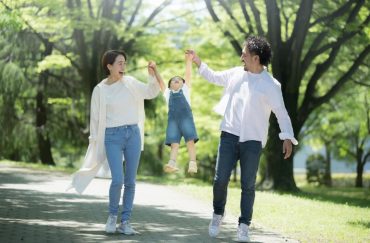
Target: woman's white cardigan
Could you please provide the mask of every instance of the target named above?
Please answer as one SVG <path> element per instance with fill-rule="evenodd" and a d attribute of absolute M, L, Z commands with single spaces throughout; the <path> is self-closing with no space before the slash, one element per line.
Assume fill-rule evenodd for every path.
<path fill-rule="evenodd" d="M 104 83 L 107 80 L 105 79 L 94 88 L 91 100 L 90 127 L 89 145 L 81 168 L 72 175 L 72 181 L 67 190 L 74 188 L 78 193 L 82 193 L 96 175 L 102 165 L 107 164 L 104 142 L 106 123 L 106 107 Z M 150 76 L 148 85 L 143 83 L 130 76 L 124 76 L 124 78 L 118 81 L 121 85 L 125 85 L 136 99 L 137 108 L 139 112 L 139 126 L 142 144 L 142 151 L 144 147 L 144 123 L 145 119 L 144 104 L 144 99 L 151 99 L 157 96 L 160 90 L 159 84 L 153 76 Z M 122 104 L 122 108 L 124 109 L 124 104 Z"/>

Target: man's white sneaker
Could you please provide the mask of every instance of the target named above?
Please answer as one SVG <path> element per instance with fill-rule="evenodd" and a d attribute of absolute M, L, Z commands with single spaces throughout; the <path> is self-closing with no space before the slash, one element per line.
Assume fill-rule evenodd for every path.
<path fill-rule="evenodd" d="M 224 218 L 225 212 L 224 215 L 218 215 L 213 213 L 213 216 L 211 221 L 209 225 L 209 236 L 211 237 L 215 237 L 219 234 L 222 221 Z"/>
<path fill-rule="evenodd" d="M 105 230 L 108 233 L 115 233 L 116 231 L 117 216 L 111 215 L 109 215 L 109 216 L 106 223 Z"/>
<path fill-rule="evenodd" d="M 249 233 L 249 226 L 243 223 L 242 223 L 238 226 L 237 235 L 237 242 L 250 242 Z"/>
<path fill-rule="evenodd" d="M 178 169 L 176 161 L 172 160 L 168 160 L 170 161 L 164 166 L 164 171 L 167 173 L 173 173 L 178 171 L 180 169 Z"/>
<path fill-rule="evenodd" d="M 129 221 L 125 221 L 121 223 L 117 229 L 117 231 L 123 234 L 128 235 L 132 235 L 137 234 L 137 231 L 134 230 L 131 225 Z"/>

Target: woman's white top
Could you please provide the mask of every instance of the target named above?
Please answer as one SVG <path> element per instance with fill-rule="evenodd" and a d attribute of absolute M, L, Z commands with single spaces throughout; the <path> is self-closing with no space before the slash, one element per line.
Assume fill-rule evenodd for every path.
<path fill-rule="evenodd" d="M 106 126 L 107 100 L 106 100 L 108 89 L 106 89 L 105 79 L 94 88 L 91 100 L 90 127 L 89 145 L 85 156 L 83 164 L 79 171 L 78 171 L 72 175 L 72 181 L 67 190 L 74 188 L 80 195 L 86 188 L 102 166 L 107 168 L 107 162 L 104 143 L 105 131 Z M 138 113 L 138 122 L 142 144 L 142 151 L 144 144 L 144 123 L 145 119 L 144 106 L 144 99 L 151 99 L 157 96 L 160 91 L 159 85 L 155 78 L 151 76 L 150 77 L 148 84 L 143 83 L 130 76 L 124 76 L 122 80 L 116 82 L 119 87 L 124 86 L 127 88 L 134 99 L 133 107 Z M 122 109 L 126 109 L 126 105 L 122 105 Z"/>
<path fill-rule="evenodd" d="M 121 82 L 116 82 L 109 85 L 105 83 L 103 86 L 106 91 L 105 93 L 106 103 L 106 128 L 112 127 L 116 127 L 126 125 L 138 124 L 139 118 L 138 110 L 135 103 L 136 103 L 135 99 L 133 95 L 127 87 Z"/>

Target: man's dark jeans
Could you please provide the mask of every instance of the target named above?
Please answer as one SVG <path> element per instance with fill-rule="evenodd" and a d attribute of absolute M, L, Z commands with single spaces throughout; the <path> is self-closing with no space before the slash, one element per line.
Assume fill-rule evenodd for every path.
<path fill-rule="evenodd" d="M 220 142 L 218 150 L 216 169 L 213 188 L 213 201 L 214 213 L 223 216 L 227 197 L 227 189 L 231 174 L 232 171 L 237 161 L 240 160 L 241 182 L 241 201 L 240 205 L 241 211 L 241 215 L 239 218 L 239 224 L 242 223 L 249 225 L 251 221 L 255 196 L 255 184 L 257 171 L 262 148 L 262 145 L 260 141 L 252 141 L 239 142 L 239 137 L 226 132 L 221 132 Z"/>

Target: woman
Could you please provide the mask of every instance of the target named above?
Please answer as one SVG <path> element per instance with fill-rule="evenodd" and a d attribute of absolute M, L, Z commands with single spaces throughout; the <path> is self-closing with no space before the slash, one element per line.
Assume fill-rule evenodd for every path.
<path fill-rule="evenodd" d="M 91 101 L 90 128 L 89 147 L 82 168 L 73 175 L 73 179 L 71 187 L 75 188 L 77 192 L 82 193 L 102 165 L 107 159 L 110 168 L 112 179 L 109 191 L 109 214 L 105 229 L 107 233 L 113 233 L 117 231 L 124 234 L 134 234 L 137 232 L 132 229 L 129 221 L 131 216 L 135 191 L 135 187 L 136 175 L 139 163 L 140 155 L 143 148 L 144 130 L 144 99 L 151 99 L 157 96 L 160 90 L 160 87 L 154 76 L 154 71 L 156 67 L 154 62 L 149 62 L 148 67 L 149 79 L 149 83 L 145 84 L 130 76 L 124 75 L 127 56 L 123 51 L 111 50 L 105 53 L 102 58 L 102 66 L 108 78 L 103 80 L 94 88 Z M 116 228 L 117 219 L 122 186 L 124 183 L 123 206 L 121 224 Z M 123 165 L 123 156 L 126 162 Z"/>

